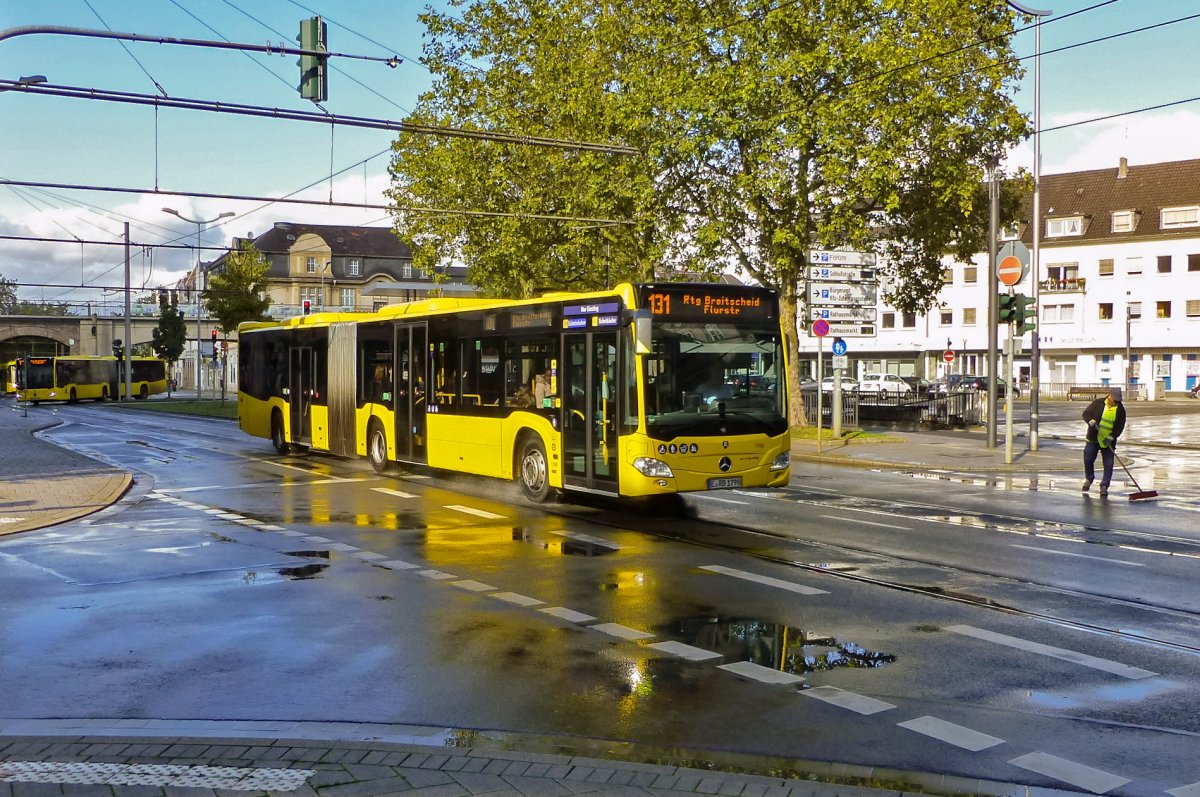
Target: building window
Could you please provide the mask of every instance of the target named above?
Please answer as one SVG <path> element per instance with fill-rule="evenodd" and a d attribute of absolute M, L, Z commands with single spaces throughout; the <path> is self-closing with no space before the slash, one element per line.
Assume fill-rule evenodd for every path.
<path fill-rule="evenodd" d="M 300 287 L 300 293 L 301 303 L 307 300 L 314 306 L 319 307 L 323 307 L 322 289 L 319 287 Z"/>
<path fill-rule="evenodd" d="M 1012 227 L 1001 227 L 999 234 L 999 239 L 1002 241 L 1015 241 L 1020 239 L 1020 226 L 1014 226 Z"/>
<path fill-rule="evenodd" d="M 1101 259 L 1099 262 L 1099 276 L 1113 276 L 1114 272 L 1114 259 Z"/>
<path fill-rule="evenodd" d="M 1109 302 L 1110 303 L 1102 303 L 1098 304 L 1099 320 L 1112 320 L 1114 307 L 1113 303 Z"/>
<path fill-rule="evenodd" d="M 1048 305 L 1044 307 L 1041 313 L 1041 320 L 1045 323 L 1070 323 L 1074 321 L 1074 313 L 1075 305 L 1071 304 L 1063 305 Z"/>
<path fill-rule="evenodd" d="M 1160 301 L 1156 302 L 1156 317 L 1160 319 L 1167 319 L 1171 317 L 1171 301 Z"/>
<path fill-rule="evenodd" d="M 942 270 L 942 285 L 953 285 L 953 269 L 949 267 Z"/>
<path fill-rule="evenodd" d="M 976 308 L 963 308 L 963 325 L 974 325 L 976 322 Z"/>
<path fill-rule="evenodd" d="M 1134 231 L 1135 227 L 1135 211 L 1127 210 L 1125 211 L 1115 211 L 1112 213 L 1111 228 L 1111 232 L 1115 233 L 1130 232 Z"/>
<path fill-rule="evenodd" d="M 1187 317 L 1200 317 L 1200 300 L 1186 300 L 1185 310 Z"/>
<path fill-rule="evenodd" d="M 1169 255 L 1161 256 L 1157 256 L 1157 269 L 1158 273 L 1170 273 L 1172 269 L 1172 257 Z"/>
<path fill-rule="evenodd" d="M 887 329 L 891 329 L 895 328 L 895 312 L 884 312 L 882 314 L 881 327 Z"/>
<path fill-rule="evenodd" d="M 953 324 L 953 309 L 940 309 L 940 324 L 944 326 Z"/>
<path fill-rule="evenodd" d="M 975 266 L 966 266 L 964 269 L 964 284 L 977 284 L 978 275 L 978 268 Z"/>
<path fill-rule="evenodd" d="M 915 328 L 916 324 L 916 317 L 915 313 L 909 312 L 904 312 L 902 315 L 902 326 L 905 328 Z"/>
<path fill-rule="evenodd" d="M 348 276 L 360 276 L 360 260 L 357 258 L 351 258 L 348 262 L 348 267 L 347 272 Z"/>
<path fill-rule="evenodd" d="M 1183 227 L 1200 226 L 1200 206 L 1187 206 L 1189 207 L 1164 208 L 1161 212 L 1161 227 L 1165 229 Z"/>
<path fill-rule="evenodd" d="M 1073 216 L 1057 219 L 1049 219 L 1046 223 L 1046 234 L 1047 238 L 1060 237 L 1082 236 L 1083 232 L 1083 216 Z"/>
<path fill-rule="evenodd" d="M 1141 309 L 1141 302 L 1128 302 L 1127 309 L 1128 317 L 1132 319 L 1140 319 L 1142 314 Z"/>
<path fill-rule="evenodd" d="M 406 263 L 401 266 L 401 274 L 402 278 L 406 279 L 410 279 L 412 276 L 412 267 L 410 263 Z"/>
<path fill-rule="evenodd" d="M 1141 276 L 1143 268 L 1142 257 L 1131 257 L 1126 259 L 1126 273 L 1130 276 Z"/>
<path fill-rule="evenodd" d="M 1200 254 L 1188 254 L 1188 272 L 1195 272 L 1200 271 Z"/>
<path fill-rule="evenodd" d="M 1047 272 L 1050 287 L 1057 287 L 1061 289 L 1065 289 L 1069 287 L 1074 287 L 1078 282 L 1078 263 L 1060 263 L 1048 265 Z"/>
<path fill-rule="evenodd" d="M 316 257 L 306 257 L 306 271 L 311 274 L 316 273 Z"/>
<path fill-rule="evenodd" d="M 355 290 L 352 288 L 341 288 L 341 307 L 355 307 Z"/>

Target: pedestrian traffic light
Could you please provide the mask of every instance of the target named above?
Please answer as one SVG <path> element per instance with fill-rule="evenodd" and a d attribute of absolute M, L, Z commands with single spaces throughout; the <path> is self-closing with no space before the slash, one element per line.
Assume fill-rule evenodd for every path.
<path fill-rule="evenodd" d="M 303 310 L 303 315 L 309 315 L 311 310 L 311 304 L 309 299 L 305 299 L 302 304 Z"/>
<path fill-rule="evenodd" d="M 1022 335 L 1035 329 L 1037 312 L 1034 298 L 1018 294 L 1014 298 L 1014 320 L 1016 324 L 1016 335 Z"/>
<path fill-rule="evenodd" d="M 218 333 L 216 329 L 212 329 L 211 332 L 211 337 L 213 349 L 212 352 L 212 358 L 215 363 L 218 358 L 218 344 L 217 346 Z"/>
<path fill-rule="evenodd" d="M 1016 320 L 1015 312 L 1016 308 L 1015 302 L 1016 296 L 1012 292 L 999 295 L 998 316 L 998 324 L 1005 324 Z"/>
<path fill-rule="evenodd" d="M 328 94 L 328 56 L 310 55 L 301 55 L 297 63 L 300 67 L 300 80 L 299 91 L 302 98 L 318 102 L 326 101 Z M 302 50 L 322 51 L 327 52 L 327 27 L 320 15 L 300 21 L 300 34 L 297 40 Z"/>

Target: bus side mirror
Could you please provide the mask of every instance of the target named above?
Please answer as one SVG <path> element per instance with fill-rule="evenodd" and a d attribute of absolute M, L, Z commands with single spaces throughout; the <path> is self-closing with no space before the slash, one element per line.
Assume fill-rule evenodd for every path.
<path fill-rule="evenodd" d="M 652 316 L 650 311 L 646 309 L 638 309 L 632 311 L 634 332 L 635 354 L 640 355 L 648 355 L 652 353 Z"/>

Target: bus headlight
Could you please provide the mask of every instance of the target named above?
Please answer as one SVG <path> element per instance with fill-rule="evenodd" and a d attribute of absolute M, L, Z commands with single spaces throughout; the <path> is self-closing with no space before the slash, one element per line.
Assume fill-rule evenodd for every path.
<path fill-rule="evenodd" d="M 786 469 L 790 466 L 790 451 L 785 450 L 777 456 L 771 464 L 769 469 L 772 471 L 780 471 Z"/>
<path fill-rule="evenodd" d="M 649 477 L 673 477 L 673 472 L 669 466 L 664 462 L 655 458 L 643 457 L 638 457 L 632 463 L 635 468 L 642 474 Z"/>

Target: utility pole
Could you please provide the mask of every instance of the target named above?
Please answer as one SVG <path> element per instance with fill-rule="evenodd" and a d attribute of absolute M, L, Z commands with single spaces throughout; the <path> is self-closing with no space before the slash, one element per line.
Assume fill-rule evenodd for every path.
<path fill-rule="evenodd" d="M 989 379 L 986 401 L 986 423 L 985 428 L 986 448 L 995 448 L 997 433 L 997 395 L 994 377 L 997 372 L 998 310 L 997 268 L 999 215 L 999 191 L 998 170 L 993 166 L 992 178 L 989 184 L 990 211 L 989 215 L 988 256 L 986 283 L 988 292 L 987 321 L 988 332 L 986 366 Z"/>
<path fill-rule="evenodd" d="M 129 222 L 124 222 L 124 231 L 125 260 L 124 269 L 124 314 L 125 354 L 120 363 L 124 368 L 124 395 L 121 400 L 131 399 L 132 381 L 131 377 L 132 367 L 131 359 L 132 355 L 131 301 L 130 269 L 131 259 Z"/>

